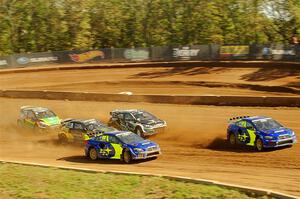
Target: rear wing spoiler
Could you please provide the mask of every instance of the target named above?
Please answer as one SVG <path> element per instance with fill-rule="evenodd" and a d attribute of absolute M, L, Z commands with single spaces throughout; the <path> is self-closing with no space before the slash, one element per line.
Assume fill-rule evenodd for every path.
<path fill-rule="evenodd" d="M 236 116 L 238 117 L 233 117 L 228 120 L 228 123 L 234 122 L 241 119 L 245 118 L 249 118 L 251 116 Z"/>

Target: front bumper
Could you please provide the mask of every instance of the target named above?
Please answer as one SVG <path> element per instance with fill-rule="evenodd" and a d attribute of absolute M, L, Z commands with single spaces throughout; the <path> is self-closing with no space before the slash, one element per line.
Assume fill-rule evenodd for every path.
<path fill-rule="evenodd" d="M 153 151 L 149 151 L 141 152 L 137 154 L 135 154 L 131 157 L 136 160 L 141 159 L 146 159 L 156 157 L 161 154 L 161 151 L 160 150 L 157 150 Z"/>
<path fill-rule="evenodd" d="M 41 130 L 45 132 L 54 133 L 52 132 L 57 132 L 59 130 L 59 126 L 61 125 L 51 125 L 53 126 L 39 127 L 40 129 Z"/>
<path fill-rule="evenodd" d="M 161 127 L 151 128 L 144 128 L 144 135 L 146 136 L 150 136 L 155 134 L 162 133 L 165 131 L 165 127 L 167 126 L 159 126 Z"/>
<path fill-rule="evenodd" d="M 292 138 L 285 139 L 271 140 L 265 140 L 264 143 L 264 147 L 267 148 L 274 148 L 278 147 L 289 146 L 295 144 L 297 141 L 296 137 L 292 137 Z"/>

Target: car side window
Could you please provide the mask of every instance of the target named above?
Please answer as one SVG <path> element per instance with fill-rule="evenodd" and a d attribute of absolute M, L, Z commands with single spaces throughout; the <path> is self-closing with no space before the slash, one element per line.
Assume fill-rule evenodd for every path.
<path fill-rule="evenodd" d="M 117 115 L 117 118 L 121 120 L 123 120 L 123 113 L 122 115 L 121 113 Z"/>
<path fill-rule="evenodd" d="M 36 118 L 35 117 L 34 113 L 31 111 L 29 111 L 27 115 L 27 118 L 32 119 Z"/>
<path fill-rule="evenodd" d="M 108 135 L 104 135 L 97 137 L 98 142 L 99 141 L 108 142 Z"/>
<path fill-rule="evenodd" d="M 91 131 L 94 129 L 94 125 L 93 124 L 89 124 L 91 125 L 88 125 L 87 129 Z"/>
<path fill-rule="evenodd" d="M 27 117 L 27 112 L 25 111 L 21 111 L 20 114 L 20 118 L 23 119 Z"/>
<path fill-rule="evenodd" d="M 72 129 L 74 125 L 73 124 L 72 122 L 68 122 L 66 126 L 68 127 L 66 128 Z"/>
<path fill-rule="evenodd" d="M 247 121 L 241 120 L 237 122 L 236 125 L 243 128 L 246 128 L 247 123 L 245 122 Z"/>
<path fill-rule="evenodd" d="M 117 140 L 118 139 L 113 136 L 108 136 L 108 140 L 110 143 L 119 144 L 119 141 Z"/>
<path fill-rule="evenodd" d="M 74 123 L 74 129 L 81 130 L 83 130 L 83 126 L 79 123 Z"/>
<path fill-rule="evenodd" d="M 126 113 L 124 118 L 126 121 L 130 121 L 134 119 L 131 115 L 132 114 Z"/>

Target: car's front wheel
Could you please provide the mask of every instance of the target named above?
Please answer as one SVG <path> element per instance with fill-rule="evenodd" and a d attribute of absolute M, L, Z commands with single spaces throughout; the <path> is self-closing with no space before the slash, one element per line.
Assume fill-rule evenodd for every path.
<path fill-rule="evenodd" d="M 96 149 L 94 148 L 92 148 L 90 149 L 88 154 L 90 159 L 93 160 L 97 160 L 98 159 L 98 155 Z"/>
<path fill-rule="evenodd" d="M 144 133 L 140 127 L 137 127 L 136 130 L 136 134 L 140 136 L 140 137 L 144 137 Z"/>
<path fill-rule="evenodd" d="M 259 151 L 263 151 L 264 147 L 263 145 L 263 141 L 259 138 L 257 140 L 256 138 L 255 144 L 256 150 Z"/>
<path fill-rule="evenodd" d="M 122 158 L 125 163 L 128 164 L 132 162 L 132 156 L 129 150 L 127 149 L 125 149 L 122 155 Z"/>

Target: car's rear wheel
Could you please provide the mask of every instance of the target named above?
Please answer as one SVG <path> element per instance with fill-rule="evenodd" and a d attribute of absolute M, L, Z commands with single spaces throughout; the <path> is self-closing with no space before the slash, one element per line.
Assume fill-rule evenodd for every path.
<path fill-rule="evenodd" d="M 232 145 L 236 145 L 236 137 L 234 133 L 230 133 L 229 138 L 229 143 Z"/>
<path fill-rule="evenodd" d="M 259 137 L 257 140 L 256 138 L 255 144 L 256 150 L 259 151 L 263 151 L 264 149 L 263 142 Z"/>
<path fill-rule="evenodd" d="M 93 160 L 97 160 L 98 159 L 98 155 L 96 149 L 94 148 L 90 148 L 89 153 L 90 154 L 88 154 L 90 159 Z"/>
<path fill-rule="evenodd" d="M 122 158 L 125 163 L 128 164 L 132 162 L 132 157 L 130 151 L 127 149 L 125 149 L 122 155 Z"/>

